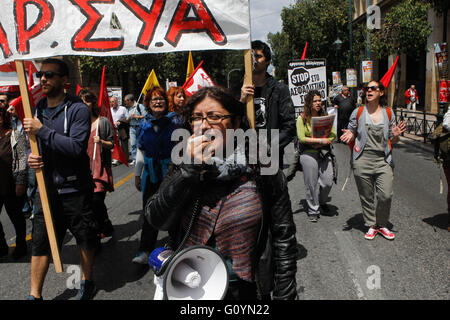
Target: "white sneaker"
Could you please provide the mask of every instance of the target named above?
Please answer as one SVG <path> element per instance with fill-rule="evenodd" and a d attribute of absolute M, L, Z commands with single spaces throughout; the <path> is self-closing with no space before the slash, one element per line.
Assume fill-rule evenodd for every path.
<path fill-rule="evenodd" d="M 133 263 L 144 264 L 148 264 L 149 252 L 138 252 L 138 253 L 135 258 L 134 257 L 132 261 Z"/>
<path fill-rule="evenodd" d="M 131 166 L 135 166 L 135 161 L 134 160 L 130 162 L 129 165 Z"/>

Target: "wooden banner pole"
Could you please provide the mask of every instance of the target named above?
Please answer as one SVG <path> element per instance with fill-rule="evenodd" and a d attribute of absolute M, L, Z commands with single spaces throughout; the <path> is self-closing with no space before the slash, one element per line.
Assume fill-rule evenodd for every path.
<path fill-rule="evenodd" d="M 36 177 L 38 185 L 41 202 L 51 250 L 51 252 L 56 273 L 60 273 L 63 272 L 63 266 L 60 258 L 60 254 L 57 241 L 51 212 L 46 189 L 44 177 L 42 169 L 36 169 Z M 30 97 L 29 95 L 24 62 L 21 60 L 16 60 L 15 63 L 18 76 L 21 95 L 25 118 L 32 118 L 33 116 L 31 109 Z M 29 136 L 31 151 L 33 155 L 39 155 L 39 151 L 36 136 L 31 133 Z"/>
<path fill-rule="evenodd" d="M 253 85 L 253 76 L 252 78 L 253 66 L 252 51 L 250 48 L 249 50 L 245 50 L 244 54 L 245 66 L 245 71 L 244 84 L 247 85 Z M 254 101 L 253 96 L 248 96 L 246 104 L 247 113 L 247 117 L 249 121 L 251 128 L 255 129 L 255 122 Z"/>

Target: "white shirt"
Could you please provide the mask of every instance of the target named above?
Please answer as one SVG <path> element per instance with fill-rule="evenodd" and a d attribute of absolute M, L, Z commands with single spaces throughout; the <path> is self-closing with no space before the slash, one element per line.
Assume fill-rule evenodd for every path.
<path fill-rule="evenodd" d="M 126 108 L 122 106 L 118 106 L 116 109 L 112 107 L 111 108 L 111 112 L 113 120 L 115 124 L 121 119 L 124 118 L 128 119 L 128 117 L 129 117 L 127 108 Z"/>

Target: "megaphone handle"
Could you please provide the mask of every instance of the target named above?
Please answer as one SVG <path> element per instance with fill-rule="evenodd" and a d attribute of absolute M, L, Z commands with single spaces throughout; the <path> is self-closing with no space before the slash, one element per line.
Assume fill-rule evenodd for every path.
<path fill-rule="evenodd" d="M 195 219 L 201 208 L 200 205 L 200 195 L 199 195 L 194 203 L 192 216 L 186 233 L 183 239 L 178 247 L 172 255 L 166 260 L 165 260 L 163 264 L 159 270 L 155 271 L 155 275 L 159 277 L 159 276 L 163 275 L 167 267 L 170 263 L 170 262 L 183 248 L 187 240 L 190 235 Z"/>

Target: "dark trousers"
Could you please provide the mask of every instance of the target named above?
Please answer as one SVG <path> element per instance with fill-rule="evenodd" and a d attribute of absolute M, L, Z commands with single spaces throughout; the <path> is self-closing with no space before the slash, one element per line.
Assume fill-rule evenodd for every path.
<path fill-rule="evenodd" d="M 99 231 L 101 232 L 105 231 L 104 228 L 109 226 L 111 223 L 109 220 L 108 214 L 107 212 L 107 208 L 105 204 L 106 191 L 102 192 L 94 192 L 93 195 L 93 210 L 95 218 L 98 224 L 100 230 Z"/>
<path fill-rule="evenodd" d="M 148 183 L 143 197 L 143 222 L 142 226 L 140 243 L 139 247 L 139 251 L 145 251 L 150 252 L 154 250 L 157 239 L 158 234 L 158 230 L 151 226 L 145 217 L 145 207 L 148 200 L 154 193 L 156 193 L 159 187 L 160 183 L 152 184 L 154 183 Z"/>
<path fill-rule="evenodd" d="M 448 164 L 444 162 L 443 167 L 445 174 L 446 177 L 448 190 L 447 195 L 447 207 L 449 215 L 449 223 L 450 221 L 450 184 L 450 164 Z"/>
<path fill-rule="evenodd" d="M 24 245 L 26 242 L 26 221 L 24 216 L 22 210 L 25 200 L 25 195 L 20 197 L 13 195 L 6 196 L 0 195 L 0 213 L 4 205 L 7 213 L 15 229 L 16 235 L 16 245 Z M 0 242 L 6 243 L 5 234 L 2 225 L 0 221 Z"/>
<path fill-rule="evenodd" d="M 348 123 L 349 123 L 349 119 L 338 118 L 337 125 L 337 130 L 336 135 L 337 133 L 337 141 L 340 141 L 340 138 L 342 134 L 343 134 L 342 129 L 347 129 Z"/>
<path fill-rule="evenodd" d="M 257 300 L 257 293 L 256 284 L 245 281 L 240 279 L 236 281 L 230 281 L 226 295 L 224 300 L 239 301 L 246 300 Z"/>
<path fill-rule="evenodd" d="M 129 148 L 128 143 L 129 145 L 129 140 L 127 139 L 121 140 L 123 139 L 119 139 L 120 146 L 122 149 L 124 153 L 127 160 L 129 159 Z"/>

